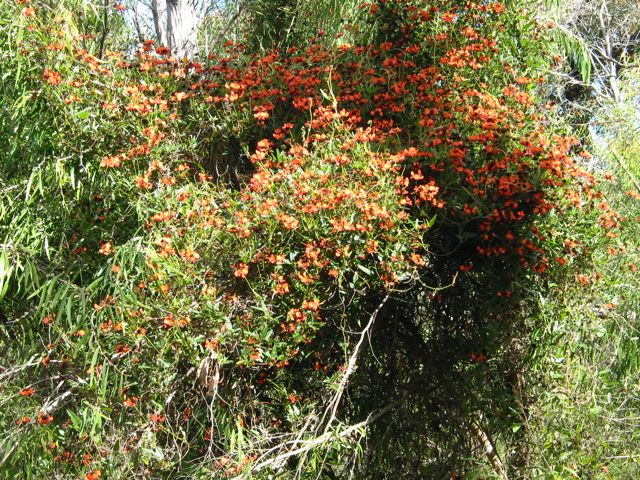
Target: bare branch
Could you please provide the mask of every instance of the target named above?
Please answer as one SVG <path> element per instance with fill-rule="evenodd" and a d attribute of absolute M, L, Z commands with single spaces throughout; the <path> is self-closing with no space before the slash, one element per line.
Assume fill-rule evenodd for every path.
<path fill-rule="evenodd" d="M 338 433 L 330 432 L 325 432 L 321 435 L 312 439 L 300 442 L 301 446 L 269 459 L 256 464 L 251 467 L 251 472 L 257 472 L 262 470 L 269 466 L 282 464 L 283 461 L 291 457 L 303 454 L 329 441 L 333 438 L 344 438 L 349 437 L 364 429 L 373 423 L 381 417 L 397 407 L 405 400 L 400 399 L 371 414 L 365 420 L 356 424 L 350 426 Z M 245 477 L 236 477 L 237 480 Z"/>

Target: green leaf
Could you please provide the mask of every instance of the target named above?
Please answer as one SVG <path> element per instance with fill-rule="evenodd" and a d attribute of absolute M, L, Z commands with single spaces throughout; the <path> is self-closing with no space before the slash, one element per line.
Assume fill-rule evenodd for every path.
<path fill-rule="evenodd" d="M 372 273 L 372 271 L 368 268 L 360 264 L 358 264 L 357 267 L 359 269 L 363 272 L 368 275 L 371 275 Z"/>

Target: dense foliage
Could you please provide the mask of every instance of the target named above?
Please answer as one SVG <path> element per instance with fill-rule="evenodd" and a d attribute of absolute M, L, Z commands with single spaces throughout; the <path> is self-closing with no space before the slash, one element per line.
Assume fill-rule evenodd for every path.
<path fill-rule="evenodd" d="M 544 33 L 522 5 L 449 1 L 397 0 L 365 3 L 350 11 L 350 23 L 307 37 L 308 23 L 278 39 L 279 23 L 293 25 L 283 7 L 271 27 L 248 20 L 246 41 L 229 42 L 205 59 L 178 59 L 162 44 L 126 45 L 121 3 L 103 10 L 86 3 L 8 2 L 0 12 L 0 199 L 1 416 L 0 473 L 7 478 L 219 478 L 252 476 L 258 478 L 450 478 L 488 476 L 529 478 L 570 471 L 560 462 L 545 471 L 531 438 L 545 437 L 545 422 L 531 423 L 530 412 L 546 406 L 526 394 L 526 365 L 543 366 L 545 349 L 532 349 L 531 341 L 546 330 L 546 319 L 581 298 L 575 288 L 595 288 L 606 277 L 587 271 L 608 248 L 622 254 L 625 217 L 609 205 L 585 159 L 590 157 L 537 95 L 547 67 Z M 602 458 L 569 469 L 604 473 Z M 623 301 L 592 295 L 587 308 Z"/>

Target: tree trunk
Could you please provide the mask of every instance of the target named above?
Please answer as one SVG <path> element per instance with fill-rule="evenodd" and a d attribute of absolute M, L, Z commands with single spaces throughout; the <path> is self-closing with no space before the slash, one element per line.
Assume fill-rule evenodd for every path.
<path fill-rule="evenodd" d="M 618 84 L 618 68 L 617 60 L 614 55 L 611 40 L 611 16 L 609 13 L 606 0 L 604 0 L 598 15 L 600 21 L 601 31 L 604 42 L 604 48 L 607 79 L 609 87 L 613 100 L 617 103 L 621 101 L 619 85 Z"/>
<path fill-rule="evenodd" d="M 151 5 L 151 9 L 153 18 L 154 26 L 157 38 L 158 43 L 163 46 L 168 46 L 165 29 L 163 26 L 165 23 L 165 17 L 166 11 L 160 5 L 158 0 L 152 0 Z"/>
<path fill-rule="evenodd" d="M 145 39 L 143 34 L 142 31 L 139 18 L 140 18 L 139 9 L 138 11 L 139 4 L 135 2 L 133 9 L 133 23 L 135 28 L 139 43 L 143 43 L 144 39 Z"/>
<path fill-rule="evenodd" d="M 194 56 L 196 52 L 197 42 L 197 21 L 195 9 L 191 0 L 167 0 L 167 33 L 168 45 L 173 54 L 181 58 Z"/>

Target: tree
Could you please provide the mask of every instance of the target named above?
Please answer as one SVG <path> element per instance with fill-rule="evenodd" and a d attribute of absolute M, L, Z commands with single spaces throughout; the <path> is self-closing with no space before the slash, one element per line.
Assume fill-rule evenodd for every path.
<path fill-rule="evenodd" d="M 179 57 L 193 57 L 197 51 L 198 41 L 197 42 L 198 25 L 198 21 L 195 8 L 191 0 L 166 0 L 167 12 L 167 27 L 166 32 L 168 45 L 172 52 Z"/>
<path fill-rule="evenodd" d="M 151 9 L 156 36 L 160 45 L 165 46 L 169 44 L 166 33 L 166 8 L 161 8 L 161 4 L 162 0 L 152 0 L 151 5 Z"/>
<path fill-rule="evenodd" d="M 152 0 L 149 6 L 152 15 L 155 32 L 159 43 L 170 48 L 173 54 L 181 58 L 186 57 L 192 57 L 196 55 L 198 51 L 198 28 L 200 20 L 195 7 L 193 0 Z"/>
<path fill-rule="evenodd" d="M 636 2 L 627 0 L 575 0 L 568 2 L 559 2 L 551 9 L 552 17 L 559 27 L 561 37 L 569 57 L 573 87 L 566 90 L 575 92 L 568 94 L 567 99 L 571 101 L 580 101 L 585 99 L 585 93 L 612 99 L 617 102 L 621 101 L 619 82 L 622 69 L 636 54 L 640 45 L 640 15 Z M 582 89 L 575 87 L 582 85 Z"/>

